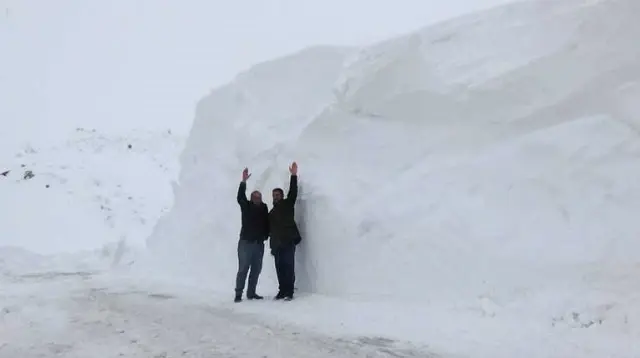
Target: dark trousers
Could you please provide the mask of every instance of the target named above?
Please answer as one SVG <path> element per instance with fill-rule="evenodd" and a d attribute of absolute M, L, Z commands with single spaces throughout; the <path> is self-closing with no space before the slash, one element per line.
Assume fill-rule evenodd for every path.
<path fill-rule="evenodd" d="M 275 265 L 279 286 L 279 292 L 285 296 L 293 296 L 295 279 L 295 245 L 288 245 L 274 249 L 274 257 Z"/>
<path fill-rule="evenodd" d="M 236 277 L 236 287 L 235 289 L 236 295 L 241 296 L 243 292 L 248 274 L 249 277 L 247 291 L 247 295 L 251 296 L 256 294 L 256 288 L 262 268 L 264 252 L 264 242 L 261 240 L 255 241 L 239 240 L 238 245 L 238 271 Z"/>

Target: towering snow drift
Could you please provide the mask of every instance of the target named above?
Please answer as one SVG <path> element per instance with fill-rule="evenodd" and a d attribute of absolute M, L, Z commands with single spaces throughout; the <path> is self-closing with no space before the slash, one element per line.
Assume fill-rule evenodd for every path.
<path fill-rule="evenodd" d="M 181 162 L 182 170 L 172 211 L 160 221 L 148 243 L 172 267 L 191 268 L 190 273 L 231 292 L 236 265 L 235 250 L 241 217 L 234 197 L 244 165 L 253 171 L 248 190 L 258 188 L 269 198 L 271 187 L 287 185 L 287 166 L 292 159 L 300 164 L 301 193 L 296 210 L 304 237 L 298 253 L 298 286 L 304 290 L 340 296 L 362 295 L 370 298 L 468 300 L 480 299 L 483 311 L 524 299 L 543 300 L 548 289 L 575 297 L 595 288 L 617 293 L 619 299 L 637 288 L 624 277 L 640 275 L 637 263 L 640 198 L 640 82 L 640 25 L 636 19 L 640 6 L 636 0 L 580 1 L 520 3 L 457 19 L 359 51 L 339 48 L 315 48 L 253 68 L 201 101 Z M 270 256 L 266 256 L 262 290 L 269 291 L 274 279 Z"/>

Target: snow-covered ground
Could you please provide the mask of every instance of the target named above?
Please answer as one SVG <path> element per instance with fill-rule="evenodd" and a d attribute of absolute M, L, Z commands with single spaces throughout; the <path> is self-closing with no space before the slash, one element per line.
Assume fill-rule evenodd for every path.
<path fill-rule="evenodd" d="M 110 276 L 105 277 L 81 271 L 22 275 L 0 281 L 3 292 L 11 292 L 2 296 L 2 308 L 0 312 L 0 358 L 71 357 L 84 358 L 123 357 L 158 358 L 187 357 L 310 357 L 430 357 L 415 347 L 379 337 L 364 336 L 348 339 L 323 335 L 311 330 L 263 319 L 233 311 L 233 303 L 208 300 L 199 297 L 172 294 L 165 289 L 138 282 L 116 281 Z M 256 309 L 273 309 L 271 302 L 254 302 Z"/>
<path fill-rule="evenodd" d="M 6 148 L 1 157 L 0 170 L 4 175 L 0 177 L 0 214 L 2 218 L 2 235 L 0 239 L 0 246 L 15 246 L 41 254 L 67 253 L 79 250 L 92 250 L 121 241 L 127 245 L 139 248 L 144 247 L 145 238 L 149 235 L 158 217 L 172 206 L 172 181 L 176 181 L 179 170 L 177 156 L 182 148 L 184 139 L 168 131 L 159 133 L 138 130 L 118 135 L 100 133 L 93 129 L 78 128 L 65 139 L 26 144 L 21 148 Z"/>
<path fill-rule="evenodd" d="M 83 130 L 70 143 L 50 149 L 28 148 L 4 166 L 12 172 L 0 178 L 3 234 L 0 245 L 0 357 L 204 357 L 545 357 L 640 357 L 640 265 L 637 240 L 640 191 L 640 70 L 639 23 L 640 4 L 635 0 L 566 0 L 523 2 L 459 18 L 365 48 L 317 47 L 255 66 L 200 101 L 193 126 L 178 163 L 172 163 L 180 140 L 163 135 L 138 133 L 108 140 Z M 253 172 L 248 189 L 258 188 L 268 199 L 271 188 L 287 185 L 287 165 L 294 159 L 300 164 L 301 193 L 296 209 L 304 240 L 297 253 L 297 300 L 232 303 L 240 216 L 234 195 L 245 165 Z M 276 287 L 272 258 L 267 254 L 258 292 L 271 296 Z M 122 261 L 123 243 L 139 244 L 147 235 L 148 252 L 131 253 Z M 42 231 L 52 236 L 49 248 L 40 244 Z M 67 249 L 77 251 L 63 255 L 41 256 Z"/>

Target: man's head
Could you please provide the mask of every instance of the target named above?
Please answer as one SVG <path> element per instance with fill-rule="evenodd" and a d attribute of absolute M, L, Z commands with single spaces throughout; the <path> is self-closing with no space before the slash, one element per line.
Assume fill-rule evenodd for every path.
<path fill-rule="evenodd" d="M 251 201 L 252 203 L 257 205 L 262 204 L 262 196 L 260 192 L 256 190 L 251 193 Z"/>
<path fill-rule="evenodd" d="M 280 201 L 284 198 L 284 193 L 282 189 L 280 188 L 276 188 L 272 190 L 272 194 L 273 202 L 274 204 Z"/>

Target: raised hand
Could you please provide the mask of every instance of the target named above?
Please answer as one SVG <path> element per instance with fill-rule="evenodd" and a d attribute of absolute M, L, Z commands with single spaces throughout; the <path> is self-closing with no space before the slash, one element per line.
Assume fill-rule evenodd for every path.
<path fill-rule="evenodd" d="M 294 161 L 289 168 L 290 174 L 293 175 L 297 175 L 298 169 L 297 163 Z"/>
<path fill-rule="evenodd" d="M 245 182 L 250 178 L 251 174 L 249 172 L 248 168 L 245 168 L 242 173 L 242 181 Z"/>

